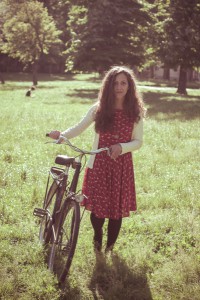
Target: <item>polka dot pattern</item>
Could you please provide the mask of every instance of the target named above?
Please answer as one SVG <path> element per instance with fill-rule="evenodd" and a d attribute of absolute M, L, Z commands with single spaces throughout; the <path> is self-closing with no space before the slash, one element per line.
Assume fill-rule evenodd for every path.
<path fill-rule="evenodd" d="M 82 191 L 87 197 L 82 204 L 86 207 L 86 209 L 94 213 L 98 218 L 105 218 L 118 219 L 124 217 L 128 217 L 131 211 L 136 211 L 136 196 L 135 189 L 134 172 L 132 159 L 132 155 L 130 152 L 119 156 L 116 160 L 111 159 L 105 151 L 101 153 L 96 155 L 93 169 L 87 168 L 85 172 Z M 99 148 L 106 147 L 122 142 L 130 142 L 133 128 L 133 123 L 128 118 L 122 110 L 116 110 L 115 112 L 113 130 L 110 132 L 100 133 L 99 144 Z"/>

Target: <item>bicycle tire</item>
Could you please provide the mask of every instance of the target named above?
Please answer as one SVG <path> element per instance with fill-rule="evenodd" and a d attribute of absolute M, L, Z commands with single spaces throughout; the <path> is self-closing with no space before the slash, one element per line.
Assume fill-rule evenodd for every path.
<path fill-rule="evenodd" d="M 65 279 L 69 271 L 75 251 L 77 243 L 79 231 L 80 221 L 80 206 L 76 201 L 71 199 L 72 200 L 66 200 L 63 205 L 58 226 L 57 232 L 58 240 L 52 244 L 52 247 L 50 253 L 48 266 L 50 270 L 56 274 L 60 283 L 65 281 Z"/>
<path fill-rule="evenodd" d="M 48 191 L 46 199 L 44 201 L 43 205 L 43 209 L 48 210 L 50 213 L 52 217 L 59 208 L 59 203 L 62 201 L 58 201 L 59 194 L 59 190 L 58 185 L 55 181 L 53 181 Z M 52 219 L 50 219 L 48 215 L 45 215 L 41 220 L 40 224 L 39 237 L 40 242 L 44 245 L 46 245 L 50 241 L 52 233 L 52 229 L 51 227 L 52 223 Z"/>

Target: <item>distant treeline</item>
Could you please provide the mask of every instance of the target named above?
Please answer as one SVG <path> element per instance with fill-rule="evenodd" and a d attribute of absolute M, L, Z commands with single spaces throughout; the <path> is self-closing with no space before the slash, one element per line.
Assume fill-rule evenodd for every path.
<path fill-rule="evenodd" d="M 88 0 L 52 0 L 40 1 L 32 0 L 28 1 L 22 0 L 2 0 L 0 4 L 0 72 L 17 72 L 25 70 L 33 73 L 33 82 L 37 84 L 37 72 L 59 73 L 79 71 L 88 72 L 94 71 L 100 73 L 108 69 L 111 65 L 122 64 L 128 65 L 136 69 L 140 72 L 145 69 L 154 67 L 159 63 L 166 69 L 180 67 L 179 91 L 184 93 L 186 89 L 187 71 L 199 67 L 200 63 L 200 11 L 199 0 L 190 1 L 186 0 L 148 0 L 144 1 L 134 0 L 104 0 L 100 1 Z"/>

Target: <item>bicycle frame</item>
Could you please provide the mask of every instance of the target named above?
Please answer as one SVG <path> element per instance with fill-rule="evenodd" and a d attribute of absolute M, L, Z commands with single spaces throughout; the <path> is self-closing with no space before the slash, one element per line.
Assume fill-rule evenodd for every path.
<path fill-rule="evenodd" d="M 82 164 L 81 162 L 83 155 L 81 155 L 78 157 L 78 161 L 75 162 L 75 166 L 76 166 L 74 175 L 69 189 L 71 193 L 72 192 L 75 192 L 77 187 L 79 177 L 81 169 Z"/>

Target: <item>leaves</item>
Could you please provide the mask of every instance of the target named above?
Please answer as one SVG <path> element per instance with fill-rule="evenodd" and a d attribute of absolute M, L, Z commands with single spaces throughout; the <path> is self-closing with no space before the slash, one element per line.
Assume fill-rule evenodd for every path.
<path fill-rule="evenodd" d="M 24 63 L 32 63 L 40 60 L 42 54 L 48 54 L 50 50 L 53 46 L 58 46 L 61 42 L 59 38 L 60 31 L 57 30 L 54 21 L 52 17 L 48 15 L 47 9 L 40 3 L 36 1 L 31 1 L 24 3 L 24 2 L 16 4 L 16 2 L 14 6 L 16 10 L 14 12 L 13 7 L 7 13 L 7 17 L 5 22 L 3 26 L 3 33 L 6 41 L 1 48 L 3 53 L 8 53 L 8 55 L 14 58 L 17 58 Z M 7 3 L 8 7 L 10 8 L 12 4 Z"/>
<path fill-rule="evenodd" d="M 119 0 L 115 1 L 115 6 L 111 0 L 107 0 L 100 3 L 91 1 L 85 6 L 80 5 L 72 6 L 69 15 L 70 20 L 68 23 L 70 27 L 71 40 L 67 53 L 69 56 L 67 60 L 67 69 L 73 68 L 80 70 L 91 70 L 102 71 L 106 69 L 112 64 L 125 64 L 140 65 L 144 59 L 144 44 L 140 36 L 145 36 L 144 29 L 149 19 L 148 14 L 143 9 L 143 5 L 137 1 L 129 0 L 123 1 Z"/>
<path fill-rule="evenodd" d="M 194 0 L 189 2 L 185 0 L 175 0 L 171 1 L 169 5 L 163 5 L 162 12 L 157 13 L 158 22 L 155 24 L 158 38 L 156 45 L 157 45 L 157 51 L 158 55 L 163 62 L 170 67 L 173 66 L 183 65 L 185 67 L 191 67 L 198 66 L 200 61 L 200 25 L 199 21 L 200 15 L 200 8 L 198 4 L 199 0 Z M 161 6 L 160 1 L 156 1 L 158 2 L 157 7 L 158 8 Z"/>

